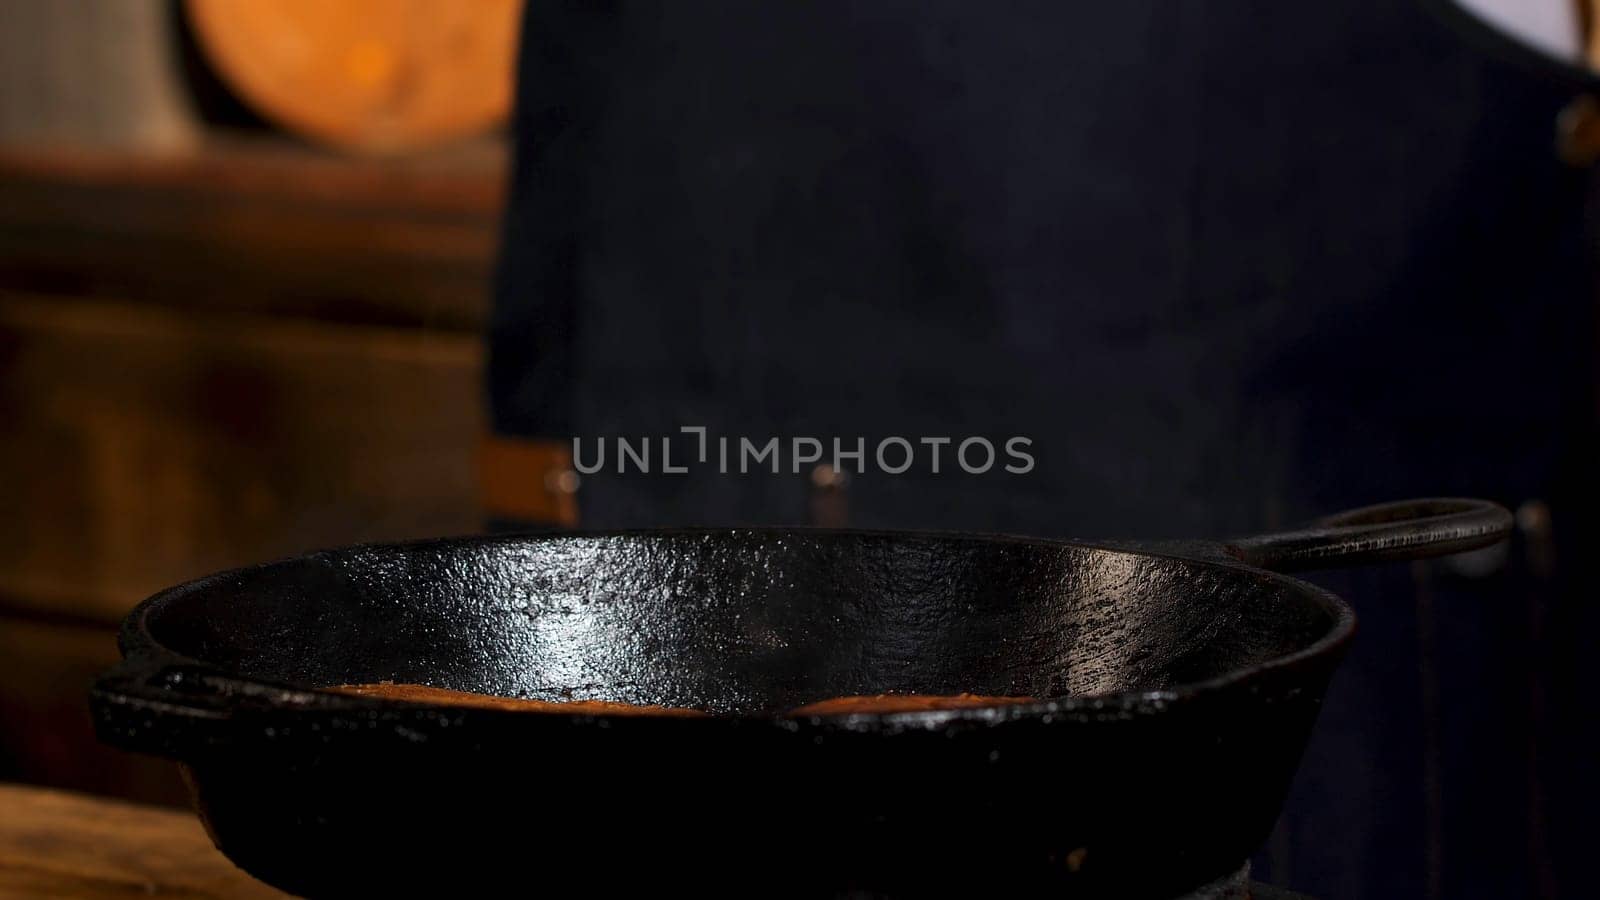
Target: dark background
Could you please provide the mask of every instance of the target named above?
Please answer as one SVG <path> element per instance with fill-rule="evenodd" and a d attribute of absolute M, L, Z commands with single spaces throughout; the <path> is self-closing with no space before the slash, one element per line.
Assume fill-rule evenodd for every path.
<path fill-rule="evenodd" d="M 1279 528 L 1332 510 L 1406 496 L 1481 494 L 1517 510 L 1521 531 L 1511 547 L 1465 559 L 1319 578 L 1356 604 L 1363 631 L 1334 691 L 1279 830 L 1257 860 L 1256 874 L 1320 896 L 1557 897 L 1585 878 L 1581 826 L 1597 795 L 1585 752 L 1594 736 L 1588 570 L 1595 407 L 1589 170 L 1562 160 L 1557 125 L 1587 82 L 1441 9 L 1408 3 L 1012 4 L 818 2 L 742 8 L 703 3 L 538 6 L 527 17 L 513 185 L 491 337 L 490 388 L 495 427 L 521 439 L 672 434 L 684 423 L 732 436 L 1029 435 L 1039 468 L 1025 477 L 866 473 L 820 495 L 808 470 L 767 477 L 594 475 L 578 493 L 583 522 L 599 526 L 778 522 L 989 530 L 1055 536 L 1177 537 Z"/>

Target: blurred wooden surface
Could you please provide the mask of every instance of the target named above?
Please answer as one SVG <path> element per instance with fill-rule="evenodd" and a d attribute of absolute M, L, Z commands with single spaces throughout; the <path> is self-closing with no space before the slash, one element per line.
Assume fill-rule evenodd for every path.
<path fill-rule="evenodd" d="M 190 898 L 272 898 L 288 896 L 248 877 L 214 848 L 195 815 L 15 785 L 0 785 L 0 884 L 0 898 L 124 898 L 135 896 Z"/>
<path fill-rule="evenodd" d="M 185 805 L 188 795 L 175 762 L 120 751 L 95 741 L 85 696 L 93 679 L 119 659 L 114 630 L 105 627 L 38 620 L 0 614 L 0 724 L 0 764 L 11 778 L 26 776 L 30 781 L 169 805 Z"/>
<path fill-rule="evenodd" d="M 487 516 L 505 521 L 546 523 L 570 528 L 578 525 L 578 508 L 576 494 L 581 479 L 573 467 L 572 448 L 568 442 L 552 440 L 527 440 L 491 435 L 484 440 L 478 460 L 482 503 Z"/>
<path fill-rule="evenodd" d="M 92 676 L 115 658 L 114 626 L 132 605 L 156 589 L 212 571 L 332 545 L 480 530 L 477 454 L 484 428 L 479 330 L 486 316 L 504 154 L 488 145 L 423 159 L 364 163 L 321 156 L 266 139 L 173 156 L 131 157 L 104 152 L 0 153 L 0 498 L 8 515 L 0 518 L 0 780 L 31 781 L 166 802 L 181 798 L 170 766 L 98 747 L 88 730 L 85 692 Z"/>
<path fill-rule="evenodd" d="M 479 397 L 480 343 L 470 336 L 439 332 L 168 311 L 119 302 L 0 294 L 0 493 L 10 498 L 13 515 L 0 518 L 0 593 L 8 606 L 115 623 L 135 601 L 170 583 L 210 571 L 335 544 L 477 530 L 475 454 L 483 423 Z"/>
<path fill-rule="evenodd" d="M 0 150 L 0 287 L 56 294 L 106 296 L 206 312 L 233 310 L 334 321 L 403 325 L 467 332 L 479 329 L 487 317 L 488 292 L 505 172 L 504 148 L 490 141 L 412 160 L 362 161 L 325 156 L 281 141 L 259 140 L 212 140 L 197 152 L 138 157 L 104 150 Z"/>

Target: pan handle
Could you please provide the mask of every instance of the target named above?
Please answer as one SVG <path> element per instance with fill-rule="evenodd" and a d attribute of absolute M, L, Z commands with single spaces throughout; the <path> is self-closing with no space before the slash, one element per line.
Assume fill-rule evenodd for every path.
<path fill-rule="evenodd" d="M 1392 502 L 1360 508 L 1323 518 L 1299 530 L 1246 537 L 1224 542 L 1223 549 L 1229 556 L 1256 567 L 1278 571 L 1328 568 L 1378 561 L 1419 559 L 1468 551 L 1498 543 L 1509 535 L 1513 520 L 1507 509 L 1489 501 L 1460 498 L 1428 498 Z"/>
<path fill-rule="evenodd" d="M 164 660 L 137 654 L 125 659 L 96 680 L 88 695 L 94 727 L 101 740 L 124 749 L 182 759 L 194 746 L 215 746 L 227 743 L 248 722 L 287 708 L 313 709 L 342 699 L 329 695 L 232 679 L 194 661 Z"/>
<path fill-rule="evenodd" d="M 128 657 L 97 679 L 88 695 L 95 729 L 101 740 L 126 749 L 178 758 L 182 747 L 196 740 L 206 742 L 209 736 L 220 733 L 233 712 L 218 692 L 204 688 L 204 671 L 190 666 L 168 666 L 151 659 Z"/>

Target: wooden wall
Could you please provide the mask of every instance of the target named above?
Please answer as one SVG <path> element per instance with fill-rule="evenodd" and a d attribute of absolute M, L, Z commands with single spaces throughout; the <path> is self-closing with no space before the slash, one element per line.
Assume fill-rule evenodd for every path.
<path fill-rule="evenodd" d="M 90 678 L 115 659 L 114 626 L 133 604 L 160 587 L 217 569 L 335 544 L 478 530 L 480 521 L 474 456 L 485 424 L 480 395 L 481 343 L 504 165 L 502 149 L 492 143 L 405 163 L 342 160 L 266 140 L 151 158 L 121 154 L 0 152 L 0 567 L 0 780 L 31 781 L 172 802 L 182 793 L 171 767 L 99 747 L 89 733 L 84 694 Z"/>

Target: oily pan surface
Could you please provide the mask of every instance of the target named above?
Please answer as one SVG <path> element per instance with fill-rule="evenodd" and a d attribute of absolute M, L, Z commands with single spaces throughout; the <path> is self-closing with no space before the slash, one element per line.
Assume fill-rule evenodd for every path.
<path fill-rule="evenodd" d="M 978 695 L 1049 698 L 1163 689 L 1223 676 L 1308 648 L 1335 628 L 1337 615 L 1311 592 L 1271 576 L 1228 566 L 1053 542 L 949 535 L 745 530 L 463 539 L 332 551 L 217 576 L 171 592 L 148 610 L 145 624 L 158 644 L 233 674 L 308 687 L 397 682 L 543 701 L 595 700 L 740 714 L 770 714 L 837 697 L 885 694 Z"/>

